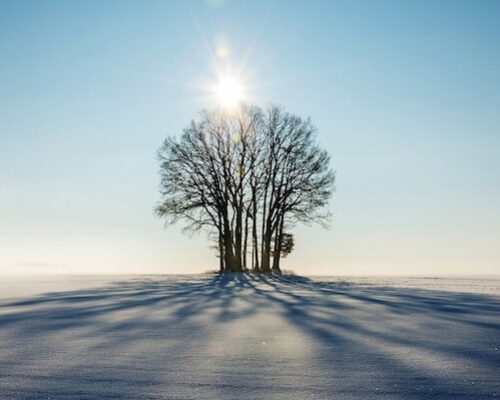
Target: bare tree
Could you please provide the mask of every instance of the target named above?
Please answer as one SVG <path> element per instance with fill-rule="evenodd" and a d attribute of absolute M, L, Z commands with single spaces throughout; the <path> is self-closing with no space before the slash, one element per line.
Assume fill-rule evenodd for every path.
<path fill-rule="evenodd" d="M 325 209 L 333 191 L 334 175 L 330 168 L 328 154 L 319 148 L 314 139 L 314 128 L 309 119 L 305 120 L 288 113 L 275 105 L 265 110 L 255 107 L 242 107 L 236 112 L 212 111 L 203 113 L 197 122 L 192 122 L 179 139 L 167 138 L 159 150 L 161 182 L 161 199 L 156 208 L 156 213 L 170 224 L 183 220 L 187 223 L 185 229 L 190 232 L 206 228 L 217 237 L 221 272 L 237 272 L 250 269 L 270 273 L 272 255 L 272 270 L 280 273 L 280 255 L 290 253 L 290 237 L 284 233 L 285 226 L 292 227 L 298 222 L 310 223 L 314 222 L 325 223 L 329 216 Z M 250 254 L 251 264 L 247 263 L 249 250 Z"/>

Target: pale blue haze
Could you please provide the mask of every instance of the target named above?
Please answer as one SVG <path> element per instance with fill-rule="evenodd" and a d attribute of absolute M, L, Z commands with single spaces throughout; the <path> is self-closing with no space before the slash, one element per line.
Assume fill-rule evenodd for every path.
<path fill-rule="evenodd" d="M 0 1 L 0 273 L 164 273 L 197 272 L 215 267 L 218 262 L 208 248 L 205 236 L 186 238 L 177 227 L 166 230 L 151 212 L 157 199 L 158 173 L 155 152 L 166 134 L 177 134 L 203 108 L 213 104 L 203 85 L 215 79 L 213 52 L 221 37 L 230 47 L 232 64 L 244 65 L 253 100 L 259 103 L 275 102 L 298 114 L 311 117 L 318 128 L 319 141 L 330 151 L 338 177 L 332 229 L 297 228 L 297 248 L 284 264 L 303 274 L 403 274 L 408 275 L 499 274 L 500 262 L 500 2 L 496 1 L 314 1 L 181 1 Z"/>

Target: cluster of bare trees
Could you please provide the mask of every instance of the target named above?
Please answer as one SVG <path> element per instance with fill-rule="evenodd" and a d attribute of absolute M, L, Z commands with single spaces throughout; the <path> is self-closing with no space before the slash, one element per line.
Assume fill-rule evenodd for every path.
<path fill-rule="evenodd" d="M 314 139 L 314 128 L 309 119 L 303 119 L 286 112 L 281 107 L 271 106 L 265 109 L 243 106 L 234 111 L 215 110 L 202 113 L 199 121 L 192 121 L 180 138 L 167 138 L 159 150 L 161 182 L 161 198 L 155 212 L 169 224 L 182 220 L 187 221 L 186 230 L 195 231 L 206 228 L 215 236 L 219 255 L 221 272 L 236 272 L 250 270 L 265 272 L 280 272 L 280 258 L 292 250 L 294 243 L 293 235 L 287 231 L 297 222 L 309 223 L 314 222 L 325 223 L 329 216 L 325 206 L 333 193 L 334 174 L 329 165 L 329 155 L 317 145 Z"/>

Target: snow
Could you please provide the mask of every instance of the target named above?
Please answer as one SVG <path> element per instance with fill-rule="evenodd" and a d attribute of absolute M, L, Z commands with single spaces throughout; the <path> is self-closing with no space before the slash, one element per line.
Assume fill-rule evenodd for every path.
<path fill-rule="evenodd" d="M 33 281 L 28 288 L 12 279 L 3 280 L 0 287 L 0 399 L 340 399 L 492 399 L 500 396 L 500 286 L 498 279 L 462 278 L 323 278 L 200 275 L 196 276 L 100 277 L 75 280 L 59 278 L 38 285 Z"/>

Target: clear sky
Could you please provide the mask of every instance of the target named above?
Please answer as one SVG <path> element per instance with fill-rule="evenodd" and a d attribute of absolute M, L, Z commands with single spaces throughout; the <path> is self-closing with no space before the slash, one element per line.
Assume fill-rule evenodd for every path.
<path fill-rule="evenodd" d="M 178 134 L 201 109 L 214 105 L 206 86 L 217 79 L 218 49 L 225 47 L 225 61 L 243 74 L 250 101 L 260 104 L 279 103 L 298 115 L 310 116 L 318 129 L 318 139 L 331 154 L 337 175 L 337 190 L 331 206 L 334 216 L 331 230 L 297 227 L 295 251 L 284 263 L 300 274 L 388 274 L 396 275 L 500 274 L 500 1 L 219 1 L 119 1 L 0 1 L 0 273 L 163 273 L 202 272 L 218 265 L 204 234 L 191 238 L 184 236 L 179 228 L 165 228 L 152 212 L 158 197 L 158 166 L 154 154 L 166 135 Z"/>

